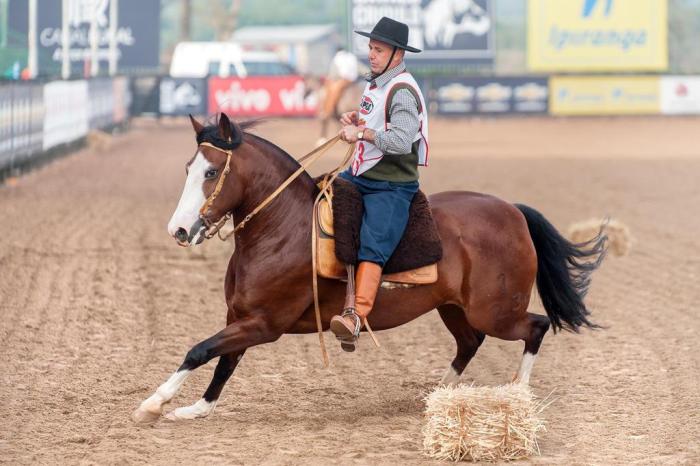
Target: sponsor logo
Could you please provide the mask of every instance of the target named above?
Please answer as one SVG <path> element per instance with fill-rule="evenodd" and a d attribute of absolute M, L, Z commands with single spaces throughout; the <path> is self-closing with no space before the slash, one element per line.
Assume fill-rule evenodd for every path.
<path fill-rule="evenodd" d="M 679 83 L 675 90 L 675 95 L 682 98 L 688 96 L 688 87 L 683 83 Z"/>
<path fill-rule="evenodd" d="M 473 87 L 464 85 L 459 83 L 453 83 L 446 86 L 440 87 L 438 91 L 438 98 L 441 100 L 451 102 L 455 102 L 473 99 L 475 92 Z"/>
<path fill-rule="evenodd" d="M 668 8 L 666 0 L 528 0 L 528 62 L 531 69 L 537 71 L 602 71 L 625 70 L 665 70 L 668 65 Z"/>
<path fill-rule="evenodd" d="M 546 99 L 548 94 L 548 87 L 532 82 L 515 87 L 515 96 L 516 100 L 525 101 L 537 101 Z"/>
<path fill-rule="evenodd" d="M 582 18 L 588 18 L 592 16 L 597 5 L 605 3 L 605 6 L 603 12 L 604 16 L 607 17 L 610 15 L 612 8 L 613 4 L 613 0 L 602 0 L 604 1 L 596 0 L 584 0 L 583 7 Z"/>
<path fill-rule="evenodd" d="M 365 115 L 370 114 L 374 107 L 374 104 L 369 96 L 363 96 L 360 106 L 360 113 L 361 113 Z"/>
<path fill-rule="evenodd" d="M 659 78 L 652 77 L 604 76 L 606 77 L 555 77 L 551 79 L 551 113 L 557 115 L 599 115 L 622 114 L 654 114 L 660 111 L 660 99 Z"/>
<path fill-rule="evenodd" d="M 295 76 L 281 77 L 221 78 L 209 78 L 209 111 L 213 113 L 219 111 L 226 111 L 243 115 L 310 115 L 315 112 L 317 105 L 316 95 L 312 93 L 307 95 L 303 81 Z"/>
<path fill-rule="evenodd" d="M 197 89 L 189 82 L 185 82 L 179 86 L 177 86 L 174 92 L 173 96 L 176 106 L 185 107 L 196 106 L 200 105 L 202 98 Z"/>
<path fill-rule="evenodd" d="M 490 83 L 477 89 L 477 94 L 479 101 L 500 102 L 510 100 L 512 93 L 512 88 L 498 83 Z"/>

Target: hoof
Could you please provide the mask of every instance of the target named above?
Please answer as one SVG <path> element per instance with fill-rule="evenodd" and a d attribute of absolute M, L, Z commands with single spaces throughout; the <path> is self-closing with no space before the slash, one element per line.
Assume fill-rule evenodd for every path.
<path fill-rule="evenodd" d="M 171 421 L 190 420 L 207 417 L 213 410 L 216 404 L 215 400 L 211 402 L 201 399 L 198 402 L 191 406 L 181 407 L 174 410 L 164 415 L 165 418 Z"/>
<path fill-rule="evenodd" d="M 164 418 L 170 421 L 193 420 L 199 417 L 203 417 L 196 414 L 190 411 L 185 408 L 178 408 L 166 414 L 165 413 Z"/>
<path fill-rule="evenodd" d="M 147 424 L 152 423 L 159 419 L 161 415 L 160 411 L 155 412 L 140 408 L 138 408 L 133 412 L 131 417 L 134 423 L 139 424 Z"/>

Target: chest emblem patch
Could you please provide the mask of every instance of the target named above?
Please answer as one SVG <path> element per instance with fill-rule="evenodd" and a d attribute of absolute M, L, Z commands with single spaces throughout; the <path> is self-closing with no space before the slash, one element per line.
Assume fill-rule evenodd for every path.
<path fill-rule="evenodd" d="M 363 96 L 360 106 L 360 113 L 364 114 L 365 115 L 369 114 L 373 109 L 374 108 L 374 104 L 369 96 Z"/>

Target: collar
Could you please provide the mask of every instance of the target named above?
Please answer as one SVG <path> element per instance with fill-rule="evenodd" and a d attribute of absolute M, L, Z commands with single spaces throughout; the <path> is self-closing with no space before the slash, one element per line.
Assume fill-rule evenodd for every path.
<path fill-rule="evenodd" d="M 382 87 L 388 83 L 391 80 L 406 70 L 406 65 L 402 60 L 400 63 L 374 79 L 370 78 L 368 80 L 370 83 L 370 88 Z"/>

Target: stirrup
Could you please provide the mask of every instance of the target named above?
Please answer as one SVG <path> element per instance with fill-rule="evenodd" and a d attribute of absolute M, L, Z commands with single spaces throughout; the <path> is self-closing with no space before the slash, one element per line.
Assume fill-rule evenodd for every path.
<path fill-rule="evenodd" d="M 361 319 L 356 313 L 354 307 L 346 307 L 339 316 L 334 317 L 334 319 L 342 320 L 344 332 L 341 336 L 336 332 L 336 337 L 341 343 L 341 347 L 344 351 L 349 352 L 355 351 L 361 327 Z M 346 317 L 352 317 L 354 324 L 352 329 L 348 328 Z M 347 334 L 348 330 L 351 334 Z"/>
<path fill-rule="evenodd" d="M 343 310 L 340 317 L 345 317 L 349 316 L 353 318 L 355 323 L 355 327 L 353 331 L 353 339 L 355 340 L 359 339 L 361 327 L 362 327 L 362 323 L 361 319 L 359 315 L 358 316 L 354 307 L 348 307 Z"/>
<path fill-rule="evenodd" d="M 355 328 L 352 337 L 347 338 L 343 338 L 337 337 L 340 341 L 341 345 L 341 349 L 347 352 L 354 352 L 356 348 L 357 342 L 359 338 L 361 326 L 361 319 L 356 313 L 354 308 L 350 307 L 343 310 L 340 317 L 352 316 L 355 322 Z"/>

